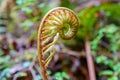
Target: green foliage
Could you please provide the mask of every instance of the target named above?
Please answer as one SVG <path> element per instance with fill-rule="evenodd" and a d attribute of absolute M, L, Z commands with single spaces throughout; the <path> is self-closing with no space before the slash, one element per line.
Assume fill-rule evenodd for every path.
<path fill-rule="evenodd" d="M 100 64 L 98 63 L 104 63 L 107 59 L 107 57 L 102 55 L 100 57 L 99 55 L 96 59 L 96 63 Z"/>
<path fill-rule="evenodd" d="M 49 10 L 52 8 L 48 5 L 46 4 L 48 3 L 42 2 L 44 3 L 39 3 L 38 5 L 39 0 L 33 0 L 35 1 L 31 0 L 16 0 L 16 4 L 17 4 L 14 8 L 12 14 L 11 12 L 11 16 L 16 16 L 16 17 L 14 17 L 13 21 L 9 24 L 11 27 L 12 28 L 8 30 L 15 29 L 12 27 L 16 25 L 14 24 L 18 24 L 23 30 L 24 31 L 26 32 L 30 30 L 31 27 L 35 26 L 36 28 L 35 24 L 40 21 L 40 19 L 44 16 L 47 11 L 48 13 L 48 9 Z M 17 17 L 17 16 L 18 15 L 20 14 L 16 12 L 21 11 L 23 12 L 21 13 L 25 15 L 21 15 L 22 18 L 27 18 L 21 22 Z"/>
<path fill-rule="evenodd" d="M 118 80 L 118 77 L 116 76 L 112 76 L 107 79 L 109 80 Z"/>
<path fill-rule="evenodd" d="M 51 8 L 50 6 L 45 3 L 40 3 L 38 6 L 39 9 L 41 9 L 41 12 L 42 16 L 41 14 L 42 18 Z"/>
<path fill-rule="evenodd" d="M 10 73 L 8 68 L 5 69 L 1 72 L 0 79 L 3 79 L 8 80 L 6 79 L 12 77 L 12 75 Z"/>
<path fill-rule="evenodd" d="M 103 64 L 109 67 L 111 69 L 105 70 L 104 70 L 100 72 L 99 73 L 100 76 L 106 76 L 104 75 L 108 76 L 108 80 L 118 80 L 119 77 L 120 79 L 120 63 L 116 61 L 119 61 L 115 59 L 117 59 L 117 57 L 114 57 L 114 59 L 110 59 L 105 56 L 101 55 L 96 58 L 96 63 L 99 64 Z"/>
<path fill-rule="evenodd" d="M 4 54 L 1 48 L 0 50 L 0 56 L 2 56 Z"/>
<path fill-rule="evenodd" d="M 61 2 L 60 6 L 65 7 L 72 9 L 74 9 L 77 5 L 75 3 L 71 3 L 70 0 L 61 0 Z"/>
<path fill-rule="evenodd" d="M 107 51 L 109 54 L 119 52 L 120 50 L 120 7 L 120 3 L 106 3 L 95 6 L 91 6 L 83 8 L 78 14 L 78 15 L 80 19 L 80 25 L 78 33 L 76 38 L 69 41 L 64 41 L 67 46 L 71 47 L 70 45 L 75 48 L 77 48 L 76 45 L 78 46 L 79 45 L 78 49 L 80 49 L 80 47 L 85 47 L 83 46 L 84 38 L 88 35 L 91 40 L 91 44 L 92 52 L 96 53 L 95 54 L 100 51 Z M 32 35 L 28 38 L 30 41 L 36 38 L 37 34 L 37 30 L 33 30 L 33 27 L 37 28 L 36 24 L 38 24 L 43 16 L 52 8 L 44 2 L 40 3 L 38 3 L 38 0 L 16 0 L 16 5 L 13 9 L 9 15 L 10 17 L 15 16 L 14 18 L 10 19 L 10 21 L 9 23 L 4 20 L 0 19 L 0 24 L 5 23 L 7 27 L 7 28 L 1 25 L 0 28 L 0 33 L 7 32 L 5 31 L 14 32 L 16 33 L 13 35 L 18 34 L 14 31 L 19 27 L 22 28 L 24 32 L 28 32 Z M 95 56 L 96 63 L 103 66 L 107 66 L 109 68 L 108 69 L 100 71 L 99 74 L 99 76 L 106 76 L 109 78 L 106 80 L 119 80 L 120 78 L 120 63 L 118 57 L 113 56 L 113 58 L 111 59 L 106 56 L 101 55 L 96 57 Z M 10 56 L 4 56 L 3 57 L 4 53 L 0 47 L 0 79 L 5 80 L 13 76 L 9 71 L 10 67 L 14 66 L 13 65 L 14 60 L 12 60 Z M 53 76 L 55 78 L 53 79 L 62 80 L 68 80 L 70 79 L 67 73 L 63 72 L 55 72 Z M 77 4 L 69 0 L 59 0 L 61 1 L 60 6 L 67 7 L 71 9 L 73 9 L 78 6 L 77 5 Z M 28 68 L 31 64 L 31 62 L 29 61 L 24 61 L 23 59 L 22 65 L 24 68 Z M 27 73 L 25 72 L 21 72 L 17 74 L 19 78 L 20 77 L 27 76 Z M 21 10 L 24 15 L 22 17 L 21 14 L 20 17 L 26 18 L 22 21 L 20 21 L 21 19 L 16 15 L 19 15 L 20 12 Z M 35 79 L 35 80 L 39 80 L 42 78 L 41 77 L 34 69 L 34 71 L 37 75 Z M 10 46 L 10 50 L 14 51 L 12 44 L 7 45 Z M 102 45 L 102 42 L 105 42 L 107 46 L 108 47 L 106 47 Z M 39 13 L 34 15 L 34 10 L 37 9 L 37 13 Z M 52 72 L 48 71 L 48 74 L 52 74 Z M 0 6 L 2 1 L 3 0 L 0 0 Z M 87 0 L 83 0 L 85 1 Z M 1 39 L 1 35 L 0 37 Z"/>
<path fill-rule="evenodd" d="M 20 72 L 16 75 L 19 77 L 23 77 L 27 76 L 27 73 L 25 72 Z"/>
<path fill-rule="evenodd" d="M 22 8 L 21 7 L 31 6 L 37 3 L 38 0 L 16 0 L 16 3 L 21 6 L 18 7 Z"/>
<path fill-rule="evenodd" d="M 117 26 L 113 24 L 109 24 L 111 25 L 107 25 L 99 30 L 98 29 L 98 34 L 96 36 L 92 41 L 91 44 L 92 50 L 96 50 L 99 49 L 99 45 L 101 41 L 102 38 L 104 37 L 108 39 L 109 43 L 109 44 L 108 47 L 109 45 L 108 49 L 109 51 L 114 52 L 118 51 L 120 48 L 120 44 L 119 46 L 120 42 L 119 43 L 120 39 L 120 36 L 117 35 L 120 34 L 120 28 Z"/>
<path fill-rule="evenodd" d="M 5 27 L 1 27 L 0 25 L 0 33 L 1 33 L 6 31 Z"/>
<path fill-rule="evenodd" d="M 113 71 L 109 70 L 106 70 L 99 73 L 100 77 L 101 75 L 105 75 L 112 76 L 113 75 Z"/>
<path fill-rule="evenodd" d="M 0 66 L 0 70 L 3 69 L 8 68 L 6 67 L 10 67 L 10 63 L 8 63 L 10 59 L 10 58 L 9 54 L 8 56 L 2 57 L 0 55 L 0 64 L 2 64 L 2 66 Z"/>
<path fill-rule="evenodd" d="M 92 51 L 94 53 L 101 51 L 105 51 L 114 53 L 118 51 L 120 51 L 120 36 L 117 34 L 120 34 L 120 22 L 119 24 L 120 18 L 120 4 L 106 3 L 105 4 L 101 4 L 97 6 L 95 6 L 87 7 L 81 10 L 78 14 L 78 15 L 80 19 L 80 25 L 81 25 L 79 29 L 78 34 L 77 36 L 83 39 L 85 39 L 86 36 L 90 36 L 89 37 L 91 41 L 91 45 Z M 108 78 L 108 80 L 118 80 L 120 77 L 120 70 L 119 72 L 120 65 L 119 67 L 120 63 L 117 61 L 119 61 L 115 56 L 114 59 L 109 59 L 108 57 L 101 55 L 96 57 L 96 62 L 97 64 L 101 64 L 109 67 L 111 69 L 104 70 L 99 73 L 100 76 L 105 76 L 105 74 Z M 102 44 L 104 43 L 105 45 Z"/>
<path fill-rule="evenodd" d="M 80 23 L 81 27 L 79 28 L 78 35 L 82 37 L 86 37 L 84 36 L 88 33 L 92 33 L 90 32 L 96 20 L 96 17 L 94 16 L 95 14 L 99 9 L 99 7 L 94 7 L 96 8 L 89 7 L 91 8 L 86 8 L 79 12 L 78 15 L 80 19 Z"/>
<path fill-rule="evenodd" d="M 64 72 L 56 72 L 53 77 L 55 78 L 53 79 L 62 80 L 69 80 L 69 78 L 68 74 L 67 74 Z"/>
<path fill-rule="evenodd" d="M 3 70 L 0 72 L 0 79 L 5 79 L 6 80 L 7 78 L 10 78 L 12 75 L 10 74 L 10 72 L 9 72 L 9 67 L 11 67 L 11 63 L 9 61 L 10 61 L 10 56 L 9 55 L 8 56 L 2 57 L 2 56 L 0 56 L 0 64 L 3 64 L 0 66 L 0 70 Z M 9 63 L 8 62 L 9 62 Z"/>
<path fill-rule="evenodd" d="M 80 19 L 80 25 L 81 25 L 79 29 L 78 36 L 83 37 L 83 39 L 86 35 L 90 36 L 91 40 L 94 36 L 94 33 L 95 35 L 98 29 L 95 28 L 99 26 L 96 26 L 96 23 L 98 19 L 99 19 L 101 15 L 105 15 L 105 18 L 114 20 L 114 21 L 118 22 L 119 19 L 120 21 L 120 18 L 118 18 L 120 15 L 119 8 L 120 10 L 120 4 L 105 3 L 107 4 L 102 4 L 98 6 L 95 6 L 87 7 L 82 10 L 78 13 L 78 15 Z M 98 25 L 100 26 L 98 27 L 104 27 L 102 26 Z M 111 22 L 112 24 L 112 21 L 108 21 Z M 103 24 L 105 25 L 107 24 L 104 24 L 104 21 Z M 117 14 L 114 14 L 115 13 Z"/>

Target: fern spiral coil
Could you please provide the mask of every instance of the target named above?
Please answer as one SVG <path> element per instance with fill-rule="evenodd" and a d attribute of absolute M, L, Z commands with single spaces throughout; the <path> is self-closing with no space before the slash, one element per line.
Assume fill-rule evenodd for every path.
<path fill-rule="evenodd" d="M 78 19 L 75 13 L 71 10 L 67 8 L 61 7 L 57 7 L 59 8 L 55 8 L 49 11 L 42 20 L 40 26 L 39 25 L 38 36 L 38 57 L 40 65 L 41 73 L 43 80 L 48 80 L 47 73 L 46 74 L 47 67 L 48 65 L 55 53 L 55 50 L 54 45 L 57 41 L 59 37 L 59 36 L 63 39 L 68 40 L 72 38 L 76 35 L 78 29 L 79 23 Z"/>

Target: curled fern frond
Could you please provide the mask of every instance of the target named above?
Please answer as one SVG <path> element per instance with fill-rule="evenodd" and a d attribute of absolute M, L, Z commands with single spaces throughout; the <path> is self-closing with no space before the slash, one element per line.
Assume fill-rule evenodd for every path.
<path fill-rule="evenodd" d="M 39 27 L 38 36 L 38 57 L 40 65 L 41 71 L 42 76 L 43 80 L 48 80 L 46 70 L 49 63 L 54 55 L 56 51 L 55 50 L 54 45 L 57 41 L 59 37 L 59 36 L 63 39 L 67 40 L 73 38 L 76 34 L 78 29 L 79 23 L 78 19 L 76 15 L 72 10 L 62 7 L 58 7 L 58 8 L 53 9 L 46 14 L 44 18 L 43 18 Z"/>

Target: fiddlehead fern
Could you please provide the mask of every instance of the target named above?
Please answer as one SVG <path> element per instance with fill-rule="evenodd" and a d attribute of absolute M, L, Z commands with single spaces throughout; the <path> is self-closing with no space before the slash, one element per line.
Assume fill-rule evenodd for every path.
<path fill-rule="evenodd" d="M 79 23 L 78 19 L 76 15 L 72 10 L 62 7 L 58 7 L 58 8 L 53 9 L 46 14 L 46 15 L 41 22 L 41 23 L 39 27 L 38 36 L 38 57 L 40 65 L 41 71 L 42 76 L 43 80 L 47 80 L 48 79 L 47 77 L 46 70 L 49 63 L 53 56 L 54 56 L 55 52 L 54 44 L 57 42 L 59 36 L 63 39 L 67 40 L 73 38 L 77 32 L 79 24 Z"/>

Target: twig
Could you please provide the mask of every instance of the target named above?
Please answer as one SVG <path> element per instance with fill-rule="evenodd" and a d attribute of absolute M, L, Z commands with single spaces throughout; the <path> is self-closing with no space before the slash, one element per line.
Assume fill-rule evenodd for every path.
<path fill-rule="evenodd" d="M 31 73 L 33 77 L 33 80 L 37 80 L 35 79 L 36 77 L 36 75 L 33 69 L 31 68 L 29 68 L 29 70 Z"/>
<path fill-rule="evenodd" d="M 96 80 L 95 71 L 93 60 L 91 55 L 91 51 L 90 44 L 88 37 L 86 37 L 85 44 L 85 48 L 87 61 L 89 74 L 90 80 Z"/>
<path fill-rule="evenodd" d="M 29 68 L 33 68 L 33 66 L 34 66 L 37 59 L 37 55 L 35 55 Z"/>
<path fill-rule="evenodd" d="M 39 74 L 41 74 L 41 72 L 39 67 L 40 66 L 36 64 L 35 67 Z"/>
<path fill-rule="evenodd" d="M 30 66 L 29 69 L 33 77 L 33 80 L 35 80 L 36 76 L 35 71 L 34 73 L 33 67 L 35 64 L 37 57 L 37 55 L 34 56 L 36 57 L 34 57 Z"/>
<path fill-rule="evenodd" d="M 19 78 L 19 73 L 21 73 L 19 72 L 15 74 L 13 78 L 13 80 L 17 80 L 18 76 Z M 26 69 L 26 68 L 21 71 L 22 72 L 24 72 L 29 70 L 30 69 Z"/>

